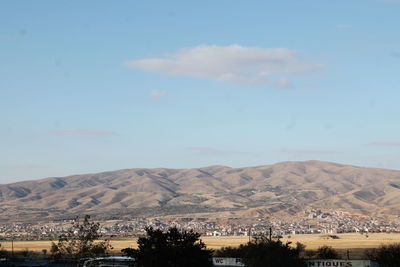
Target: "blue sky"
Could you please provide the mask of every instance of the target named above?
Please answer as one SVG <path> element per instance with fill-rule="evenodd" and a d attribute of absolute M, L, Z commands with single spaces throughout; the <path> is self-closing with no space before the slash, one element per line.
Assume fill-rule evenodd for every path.
<path fill-rule="evenodd" d="M 0 183 L 56 176 L 129 168 L 152 167 L 187 168 L 211 165 L 248 166 L 271 164 L 276 162 L 314 159 L 364 166 L 399 169 L 400 143 L 400 84 L 400 0 L 370 0 L 330 1 L 326 0 L 280 1 L 37 1 L 2 0 L 0 7 Z"/>

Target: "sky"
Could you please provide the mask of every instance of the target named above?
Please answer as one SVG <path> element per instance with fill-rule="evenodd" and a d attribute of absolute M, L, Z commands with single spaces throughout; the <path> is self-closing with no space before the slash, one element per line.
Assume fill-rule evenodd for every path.
<path fill-rule="evenodd" d="M 26 180 L 114 170 L 128 168 L 190 168 L 217 165 L 236 167 L 264 165 L 285 161 L 321 160 L 368 167 L 400 169 L 400 18 L 400 0 L 303 0 L 259 1 L 253 0 L 151 1 L 51 0 L 45 1 L 1 0 L 0 5 L 0 184 Z"/>

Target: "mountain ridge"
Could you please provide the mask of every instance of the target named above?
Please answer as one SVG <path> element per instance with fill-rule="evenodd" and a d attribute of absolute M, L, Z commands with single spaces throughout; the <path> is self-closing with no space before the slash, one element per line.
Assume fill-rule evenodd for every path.
<path fill-rule="evenodd" d="M 35 180 L 0 185 L 0 220 L 6 220 L 12 217 L 24 220 L 31 218 L 48 219 L 83 213 L 104 216 L 108 215 L 157 216 L 189 213 L 193 214 L 206 212 L 211 216 L 226 216 L 224 214 L 233 214 L 240 217 L 249 214 L 256 216 L 290 216 L 308 208 L 330 209 L 341 210 L 371 216 L 383 216 L 400 214 L 400 171 L 375 168 L 369 168 L 322 161 L 310 160 L 312 161 L 287 161 L 269 165 L 235 168 L 219 165 L 197 168 L 175 169 L 169 168 L 137 168 L 67 176 L 63 177 L 51 177 Z"/>

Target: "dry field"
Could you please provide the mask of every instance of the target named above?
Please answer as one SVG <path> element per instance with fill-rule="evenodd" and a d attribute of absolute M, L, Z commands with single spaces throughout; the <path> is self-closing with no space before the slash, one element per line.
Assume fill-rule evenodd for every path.
<path fill-rule="evenodd" d="M 383 244 L 400 243 L 400 234 L 386 233 L 371 233 L 367 236 L 355 233 L 348 233 L 346 234 L 336 234 L 340 239 L 335 239 L 327 238 L 327 235 L 314 234 L 308 235 L 298 235 L 286 236 L 283 238 L 283 242 L 290 241 L 294 243 L 300 242 L 306 245 L 306 249 L 316 249 L 321 246 L 327 245 L 339 250 L 376 248 Z M 249 237 L 208 237 L 206 236 L 201 238 L 210 249 L 217 249 L 226 246 L 238 246 L 247 242 Z M 29 250 L 39 252 L 45 249 L 50 250 L 51 241 L 14 241 L 14 251 Z M 118 253 L 123 248 L 132 247 L 136 247 L 136 239 L 129 240 L 112 240 L 113 252 Z M 11 241 L 2 241 L 0 243 L 2 249 L 11 250 Z"/>

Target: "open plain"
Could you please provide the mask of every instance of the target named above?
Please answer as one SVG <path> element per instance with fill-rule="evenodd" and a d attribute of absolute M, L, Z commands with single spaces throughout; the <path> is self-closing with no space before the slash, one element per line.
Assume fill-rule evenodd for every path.
<path fill-rule="evenodd" d="M 366 234 L 354 233 L 336 234 L 338 238 L 334 239 L 327 235 L 315 234 L 309 234 L 284 236 L 282 240 L 284 242 L 289 241 L 293 243 L 300 242 L 306 245 L 306 249 L 313 250 L 324 245 L 331 246 L 336 249 L 341 250 L 366 249 L 373 248 L 377 248 L 383 245 L 395 243 L 400 243 L 400 233 L 372 233 Z M 201 238 L 210 249 L 218 249 L 222 247 L 231 246 L 235 247 L 248 242 L 249 238 L 245 236 L 231 236 L 215 237 L 205 236 Z M 40 252 L 45 249 L 50 252 L 51 241 L 14 241 L 14 251 L 28 250 L 31 251 Z M 113 248 L 112 253 L 119 253 L 121 249 L 129 247 L 136 248 L 136 239 L 125 239 L 123 240 L 111 240 L 111 244 Z M 6 250 L 11 251 L 12 247 L 11 241 L 1 241 L 1 248 Z"/>

